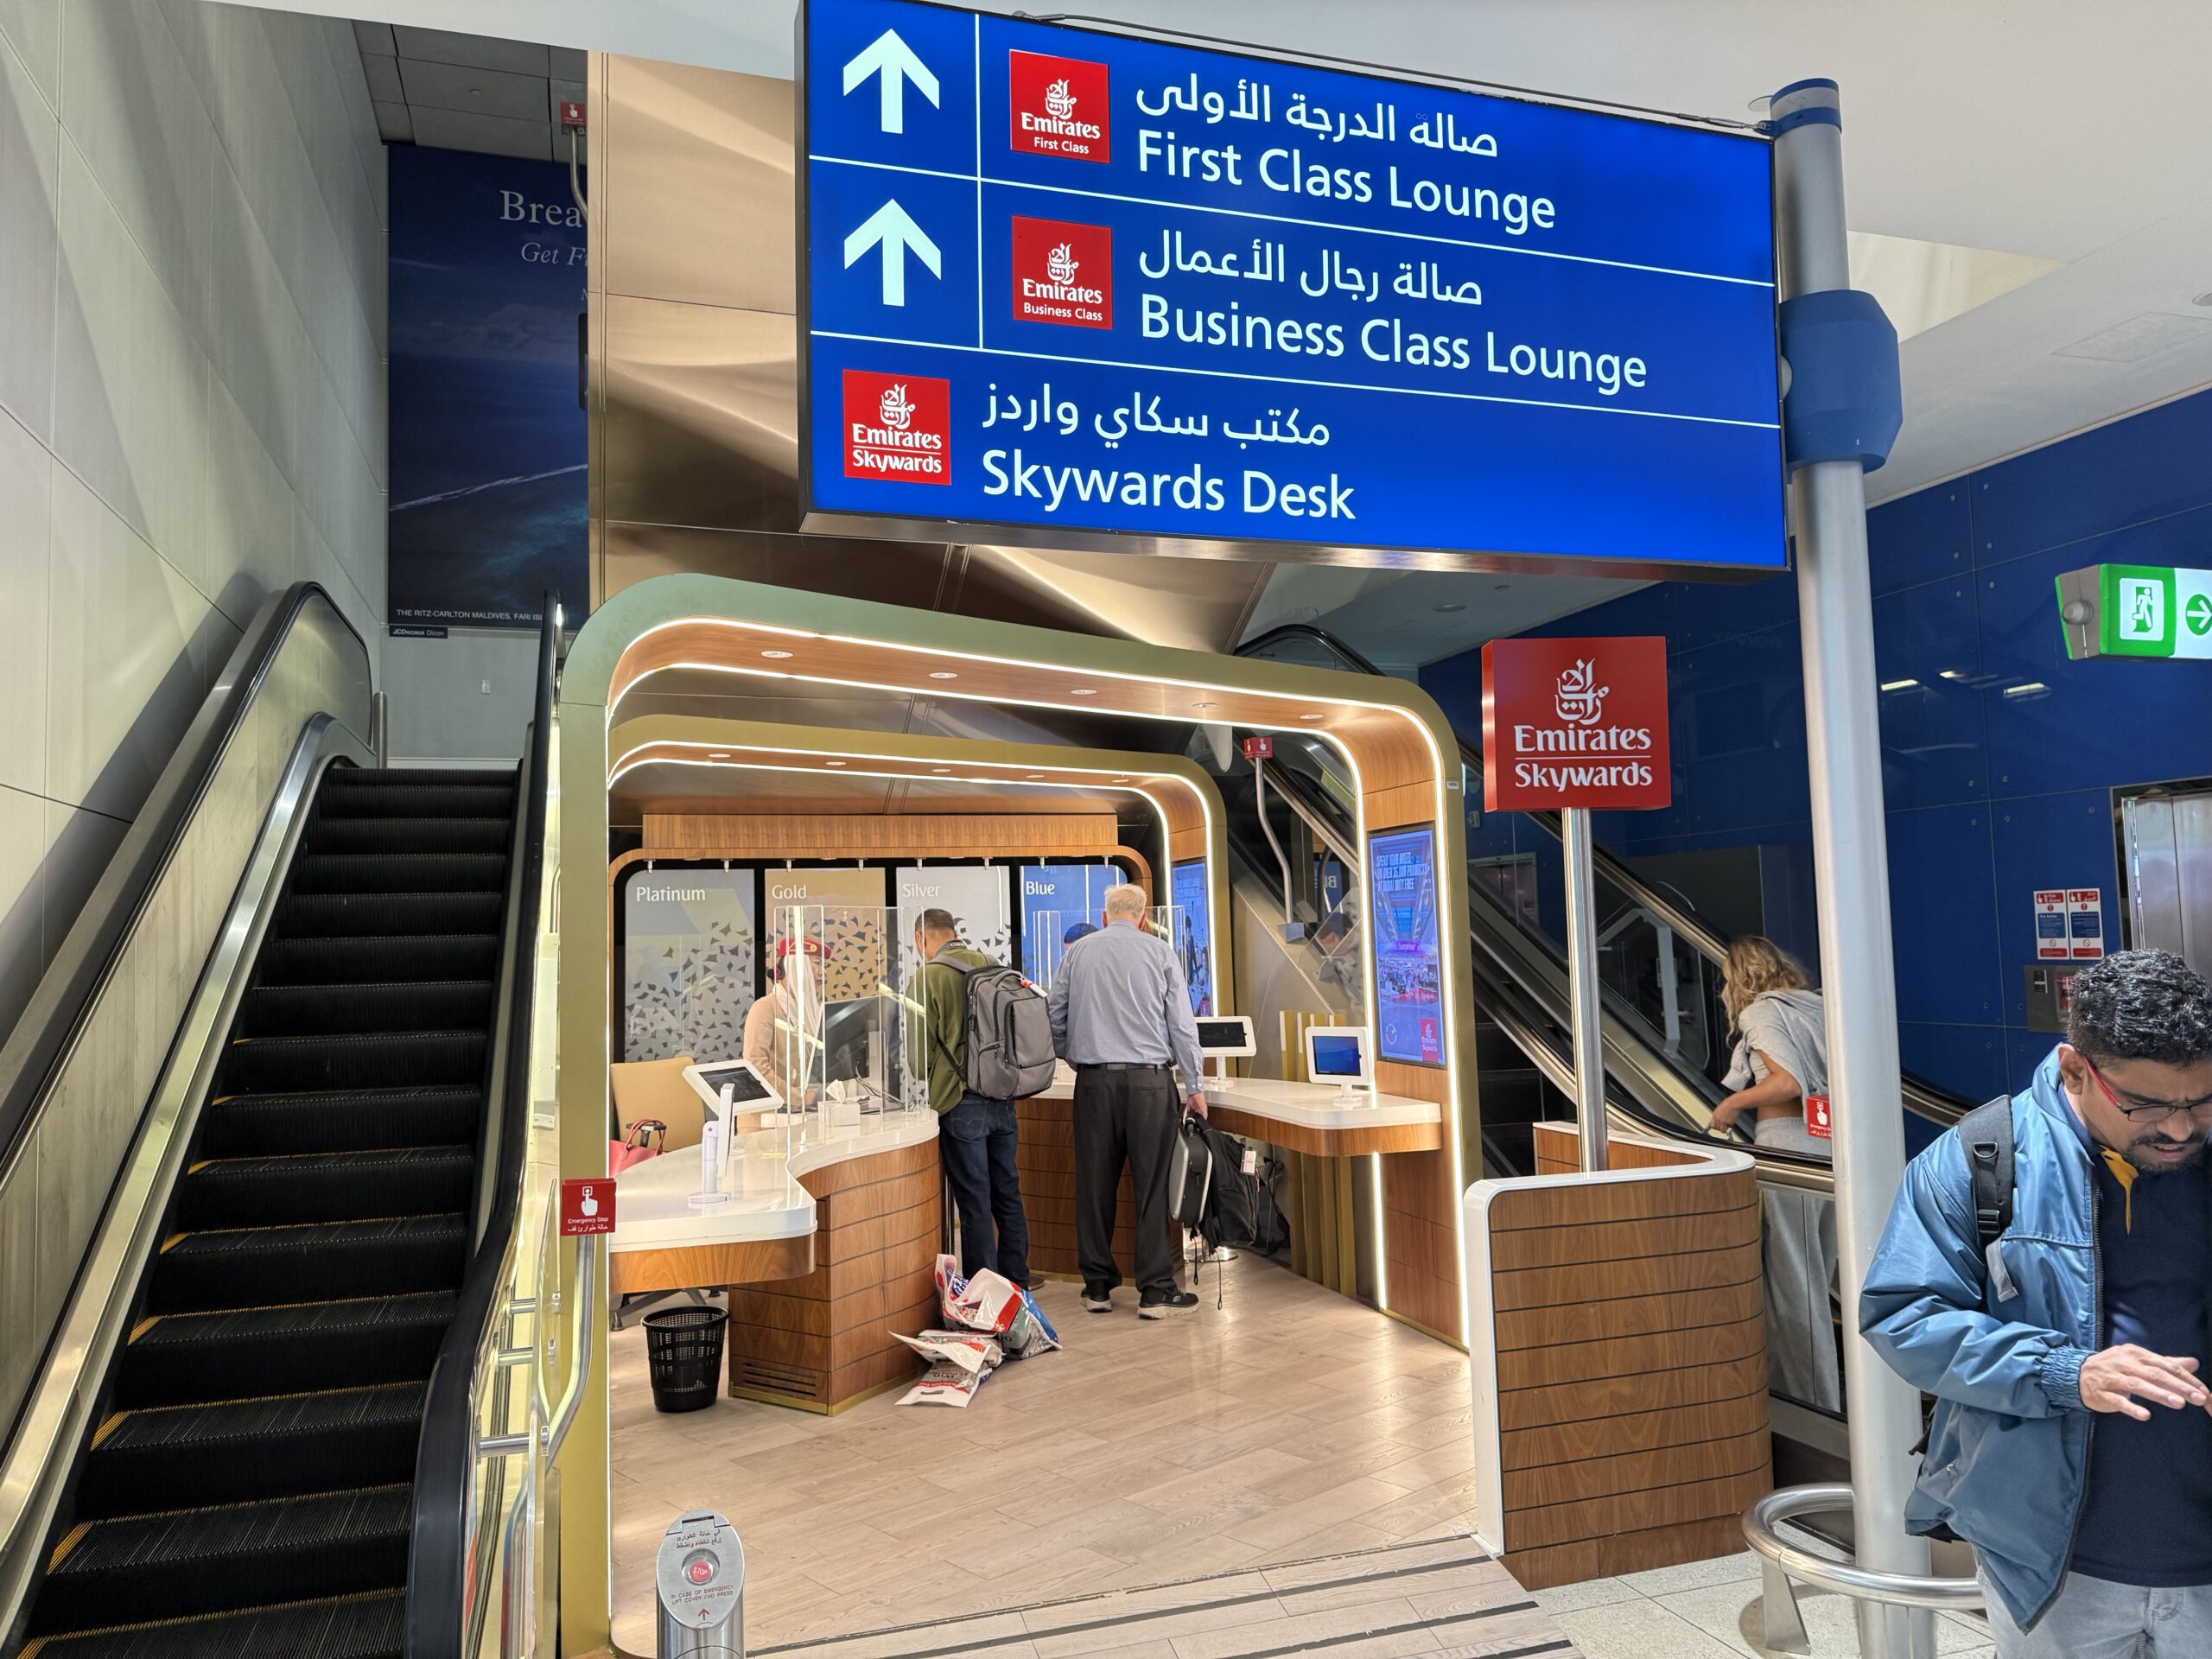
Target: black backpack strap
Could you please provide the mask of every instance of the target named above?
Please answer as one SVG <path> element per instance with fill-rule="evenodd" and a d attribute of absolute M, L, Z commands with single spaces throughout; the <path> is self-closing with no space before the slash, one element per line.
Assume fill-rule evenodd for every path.
<path fill-rule="evenodd" d="M 1965 1115 L 1956 1129 L 1967 1156 L 1971 1177 L 1979 1247 L 1983 1255 L 2009 1227 L 2013 1217 L 2015 1149 L 2012 1099 L 1999 1096 Z"/>

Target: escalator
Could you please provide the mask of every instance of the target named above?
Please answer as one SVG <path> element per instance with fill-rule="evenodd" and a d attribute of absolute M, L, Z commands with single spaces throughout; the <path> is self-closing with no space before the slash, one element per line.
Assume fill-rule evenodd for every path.
<path fill-rule="evenodd" d="M 529 1030 L 543 861 L 546 731 L 558 632 L 549 607 L 531 750 L 518 769 L 395 771 L 375 764 L 364 652 L 320 590 L 302 583 L 265 607 L 162 783 L 115 862 L 0 1063 L 0 1152 L 8 1152 L 0 1222 L 12 1223 L 39 1193 L 20 1182 L 22 1144 L 70 1145 L 100 1036 L 132 1014 L 147 1095 L 85 1153 L 112 1162 L 116 1176 L 53 1325 L 3 1333 L 40 1363 L 19 1400 L 0 1395 L 0 1427 L 14 1413 L 0 1486 L 0 1654 L 26 1659 L 210 1659 L 228 1655 L 382 1659 L 460 1653 L 467 1538 L 454 1527 L 476 1482 L 468 1435 L 438 1433 L 476 1414 L 476 1354 L 490 1338 L 493 1280 L 509 1269 L 523 1136 L 514 1132 L 518 1036 Z M 273 777 L 236 889 L 209 933 L 187 938 L 181 924 L 204 859 L 221 871 L 223 817 Z M 174 1033 L 149 975 L 197 969 Z"/>

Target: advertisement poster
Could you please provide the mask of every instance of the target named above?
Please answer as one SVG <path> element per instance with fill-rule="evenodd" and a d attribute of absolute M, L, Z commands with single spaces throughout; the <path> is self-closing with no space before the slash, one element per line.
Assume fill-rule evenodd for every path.
<path fill-rule="evenodd" d="M 1008 888 L 1012 871 L 1003 867 L 951 866 L 903 868 L 895 872 L 897 896 L 896 984 L 908 985 L 920 965 L 913 950 L 913 931 L 922 912 L 939 907 L 951 912 L 960 939 L 995 963 L 1008 963 L 1012 954 L 1012 915 Z"/>
<path fill-rule="evenodd" d="M 1421 1065 L 1441 1065 L 1441 986 L 1433 829 L 1424 826 L 1374 836 L 1369 844 L 1372 925 L 1377 982 L 1376 1005 L 1378 1052 L 1381 1058 Z"/>
<path fill-rule="evenodd" d="M 1205 865 L 1200 859 L 1175 863 L 1172 870 L 1171 897 L 1177 937 L 1173 940 L 1182 959 L 1194 1015 L 1204 1017 L 1214 1013 L 1215 1001 L 1211 974 L 1211 933 Z"/>
<path fill-rule="evenodd" d="M 631 871 L 624 881 L 624 1012 L 620 1058 L 630 1062 L 664 1059 L 686 1054 L 703 1062 L 739 1055 L 745 1017 L 757 993 L 753 869 L 664 869 Z"/>
<path fill-rule="evenodd" d="M 762 873 L 766 932 L 763 960 L 772 967 L 786 930 L 797 926 L 821 941 L 824 953 L 823 994 L 830 1001 L 874 995 L 890 963 L 885 935 L 886 872 L 879 868 L 849 868 L 808 870 L 771 869 Z M 809 912 L 795 922 L 791 913 L 795 907 Z"/>
<path fill-rule="evenodd" d="M 578 397 L 580 320 L 585 308 L 585 229 L 565 165 L 399 144 L 389 149 L 389 620 L 395 625 L 537 626 L 544 593 L 558 592 L 572 629 L 589 608 L 586 486 L 587 421 Z"/>
<path fill-rule="evenodd" d="M 1118 867 L 1105 863 L 1020 866 L 1022 942 L 1022 972 L 1035 983 L 1047 984 L 1058 961 L 1065 930 L 1080 919 L 1096 925 L 1102 912 L 1106 889 L 1124 879 Z M 1042 918 L 1050 918 L 1058 927 L 1048 927 Z"/>

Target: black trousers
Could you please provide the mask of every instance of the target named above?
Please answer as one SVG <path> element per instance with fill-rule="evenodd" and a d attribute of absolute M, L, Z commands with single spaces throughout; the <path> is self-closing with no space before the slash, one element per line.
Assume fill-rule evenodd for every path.
<path fill-rule="evenodd" d="M 1077 1262 L 1087 1289 L 1112 1289 L 1122 1281 L 1112 1249 L 1119 1179 L 1125 1160 L 1130 1172 L 1136 1205 L 1135 1238 L 1135 1277 L 1140 1294 L 1168 1294 L 1178 1289 L 1168 1206 L 1168 1171 L 1180 1112 L 1173 1073 L 1165 1067 L 1148 1071 L 1078 1070 L 1072 1105 Z"/>

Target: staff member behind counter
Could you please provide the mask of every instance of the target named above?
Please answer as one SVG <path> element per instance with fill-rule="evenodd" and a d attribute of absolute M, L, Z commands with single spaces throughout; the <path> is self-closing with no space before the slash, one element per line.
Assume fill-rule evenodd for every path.
<path fill-rule="evenodd" d="M 1178 1284 L 1167 1205 L 1168 1166 L 1182 1108 L 1203 1117 L 1207 1102 L 1195 1085 L 1203 1074 L 1199 1043 L 1181 961 L 1173 945 L 1145 929 L 1146 893 L 1134 885 L 1118 885 L 1104 894 L 1103 930 L 1071 945 L 1064 955 L 1050 993 L 1049 1011 L 1056 1052 L 1076 1069 L 1073 1122 L 1077 1255 L 1085 1309 L 1098 1313 L 1111 1312 L 1111 1293 L 1122 1280 L 1112 1250 L 1120 1174 L 1126 1161 L 1135 1192 L 1135 1258 L 1140 1318 L 1156 1319 L 1193 1307 L 1198 1299 Z M 1173 1071 L 1179 1064 L 1191 1090 L 1180 1096 Z"/>

